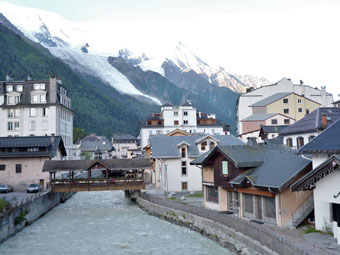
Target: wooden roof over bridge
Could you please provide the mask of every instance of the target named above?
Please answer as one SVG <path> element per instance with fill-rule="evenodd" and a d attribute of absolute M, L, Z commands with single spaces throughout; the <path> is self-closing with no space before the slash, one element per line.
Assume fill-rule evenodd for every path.
<path fill-rule="evenodd" d="M 146 169 L 151 168 L 151 164 L 149 159 L 104 159 L 100 160 L 46 160 L 43 167 L 42 171 L 45 172 L 69 171 L 85 170 L 106 169 L 115 171 L 119 171 L 124 170 L 122 171 L 133 170 L 142 170 Z"/>

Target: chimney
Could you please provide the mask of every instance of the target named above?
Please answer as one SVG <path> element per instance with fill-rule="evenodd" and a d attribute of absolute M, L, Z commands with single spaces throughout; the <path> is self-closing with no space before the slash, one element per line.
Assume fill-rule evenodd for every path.
<path fill-rule="evenodd" d="M 57 80 L 55 75 L 51 75 L 50 78 L 50 84 L 49 95 L 50 103 L 56 103 L 57 99 Z"/>
<path fill-rule="evenodd" d="M 325 86 L 321 86 L 321 100 L 322 100 L 321 104 L 323 104 L 320 106 L 327 106 L 327 99 L 326 92 L 326 88 Z"/>
<path fill-rule="evenodd" d="M 32 79 L 32 75 L 31 74 L 27 74 L 27 81 L 31 81 Z"/>
<path fill-rule="evenodd" d="M 257 137 L 248 137 L 247 140 L 248 138 L 247 145 L 250 147 L 256 147 L 258 145 L 257 142 Z"/>
<path fill-rule="evenodd" d="M 54 146 L 55 138 L 55 134 L 51 134 L 51 139 L 52 149 Z"/>
<path fill-rule="evenodd" d="M 321 116 L 321 129 L 326 129 L 327 127 L 327 116 L 324 112 Z"/>
<path fill-rule="evenodd" d="M 13 81 L 13 75 L 11 74 L 6 74 L 6 81 Z"/>
<path fill-rule="evenodd" d="M 304 81 L 300 80 L 300 85 L 303 86 L 303 82 Z"/>

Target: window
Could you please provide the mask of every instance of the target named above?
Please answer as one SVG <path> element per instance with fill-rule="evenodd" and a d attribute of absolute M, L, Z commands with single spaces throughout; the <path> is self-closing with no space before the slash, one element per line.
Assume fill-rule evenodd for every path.
<path fill-rule="evenodd" d="M 37 113 L 37 112 L 36 108 L 30 108 L 30 117 L 36 117 Z"/>
<path fill-rule="evenodd" d="M 12 109 L 8 109 L 8 118 L 13 118 L 14 116 L 14 110 Z"/>
<path fill-rule="evenodd" d="M 34 90 L 44 90 L 45 88 L 45 84 L 41 83 L 43 84 L 39 84 L 37 83 L 35 84 L 34 85 Z"/>
<path fill-rule="evenodd" d="M 205 151 L 206 150 L 207 142 L 208 141 L 205 141 L 201 143 L 201 151 Z"/>
<path fill-rule="evenodd" d="M 228 175 L 229 174 L 228 167 L 228 161 L 222 161 L 222 174 L 224 175 Z"/>
<path fill-rule="evenodd" d="M 188 120 L 184 120 L 184 124 L 187 125 L 188 124 Z"/>
<path fill-rule="evenodd" d="M 284 100 L 283 98 L 283 103 L 286 104 L 288 104 L 288 99 L 286 97 Z"/>
<path fill-rule="evenodd" d="M 152 125 L 152 122 L 151 121 L 147 121 L 147 125 L 150 126 Z"/>
<path fill-rule="evenodd" d="M 216 187 L 205 186 L 206 190 L 206 199 L 209 203 L 210 202 L 218 203 L 218 188 Z"/>
<path fill-rule="evenodd" d="M 284 123 L 285 125 L 289 125 L 290 123 L 290 119 L 284 119 Z"/>
<path fill-rule="evenodd" d="M 0 171 L 5 171 L 6 169 L 6 165 L 2 165 L 4 164 L 0 165 Z"/>
<path fill-rule="evenodd" d="M 186 112 L 185 110 L 183 113 L 184 116 L 187 116 L 188 114 L 187 110 Z"/>
<path fill-rule="evenodd" d="M 14 99 L 14 103 L 17 104 L 20 102 L 20 96 L 15 96 Z"/>
<path fill-rule="evenodd" d="M 17 130 L 19 129 L 19 122 L 14 122 L 14 129 Z"/>
<path fill-rule="evenodd" d="M 43 116 L 48 116 L 49 110 L 49 108 L 44 107 L 43 110 Z"/>
<path fill-rule="evenodd" d="M 22 85 L 18 85 L 16 88 L 16 89 L 18 92 L 22 92 L 23 90 L 23 86 Z"/>
<path fill-rule="evenodd" d="M 163 124 L 161 123 L 163 122 L 159 121 L 157 122 L 159 126 Z"/>
<path fill-rule="evenodd" d="M 174 123 L 174 125 L 179 125 L 179 121 L 177 120 L 175 120 Z"/>
<path fill-rule="evenodd" d="M 8 92 L 12 92 L 13 90 L 13 86 L 12 85 L 8 85 L 6 88 L 7 93 Z"/>
<path fill-rule="evenodd" d="M 304 144 L 304 138 L 302 137 L 298 137 L 297 140 L 297 147 L 298 149 L 302 147 Z"/>
<path fill-rule="evenodd" d="M 298 108 L 298 112 L 302 112 L 302 108 Z"/>
<path fill-rule="evenodd" d="M 46 101 L 46 96 L 47 95 L 43 94 L 41 95 L 40 96 L 40 102 L 45 103 Z"/>
<path fill-rule="evenodd" d="M 7 104 L 12 105 L 14 103 L 13 98 L 13 96 L 8 96 L 7 99 Z"/>
<path fill-rule="evenodd" d="M 45 90 L 45 84 L 40 84 L 40 88 L 41 90 Z"/>
<path fill-rule="evenodd" d="M 33 95 L 33 99 L 32 102 L 37 103 L 38 101 L 38 95 Z"/>
<path fill-rule="evenodd" d="M 292 138 L 288 138 L 286 141 L 286 145 L 289 147 L 292 147 Z"/>
<path fill-rule="evenodd" d="M 308 141 L 310 141 L 314 138 L 316 137 L 312 135 L 308 137 Z"/>
<path fill-rule="evenodd" d="M 265 216 L 271 218 L 276 218 L 276 213 L 275 198 L 265 197 L 264 196 L 265 206 Z"/>
<path fill-rule="evenodd" d="M 187 175 L 187 166 L 186 161 L 182 161 L 181 163 L 182 175 Z"/>
<path fill-rule="evenodd" d="M 35 121 L 30 121 L 29 124 L 29 130 L 33 131 L 34 129 L 35 131 Z"/>
<path fill-rule="evenodd" d="M 309 114 L 309 109 L 306 109 L 306 114 Z"/>
<path fill-rule="evenodd" d="M 181 157 L 185 158 L 186 156 L 186 149 L 187 148 L 183 147 L 181 149 Z"/>
<path fill-rule="evenodd" d="M 13 122 L 8 122 L 8 131 L 12 131 L 13 129 Z"/>
<path fill-rule="evenodd" d="M 22 171 L 22 165 L 20 164 L 16 164 L 16 173 L 21 173 Z"/>
<path fill-rule="evenodd" d="M 245 194 L 244 193 L 245 203 L 245 212 L 250 213 L 254 213 L 253 197 L 253 195 Z"/>
<path fill-rule="evenodd" d="M 178 116 L 178 112 L 174 112 L 174 116 Z"/>
<path fill-rule="evenodd" d="M 272 119 L 271 122 L 272 125 L 274 125 L 278 124 L 278 120 L 276 119 Z"/>
<path fill-rule="evenodd" d="M 300 104 L 302 103 L 302 99 L 298 99 L 297 101 L 299 105 Z"/>
<path fill-rule="evenodd" d="M 210 149 L 215 147 L 215 143 L 214 142 L 210 142 L 210 146 L 209 144 Z"/>
<path fill-rule="evenodd" d="M 187 182 L 182 182 L 182 190 L 184 191 L 188 190 L 188 186 Z"/>
<path fill-rule="evenodd" d="M 289 109 L 284 109 L 284 111 L 282 111 L 286 114 L 289 114 Z"/>

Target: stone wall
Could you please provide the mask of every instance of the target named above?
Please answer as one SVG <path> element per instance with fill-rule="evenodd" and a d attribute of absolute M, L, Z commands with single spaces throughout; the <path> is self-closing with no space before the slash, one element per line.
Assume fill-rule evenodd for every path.
<path fill-rule="evenodd" d="M 0 244 L 10 237 L 21 231 L 24 227 L 32 223 L 52 209 L 60 203 L 64 201 L 69 198 L 72 194 L 48 192 L 25 202 L 10 209 L 0 213 Z"/>

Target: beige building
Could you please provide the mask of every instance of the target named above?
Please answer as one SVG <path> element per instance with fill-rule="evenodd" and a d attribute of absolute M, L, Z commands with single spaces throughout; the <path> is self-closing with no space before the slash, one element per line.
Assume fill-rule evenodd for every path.
<path fill-rule="evenodd" d="M 60 136 L 30 136 L 26 137 L 0 137 L 0 183 L 9 184 L 13 186 L 15 190 L 25 190 L 28 185 L 34 183 L 40 183 L 46 190 L 50 178 L 49 173 L 42 172 L 43 165 L 46 160 L 60 160 L 66 156 L 66 151 L 62 140 Z"/>

